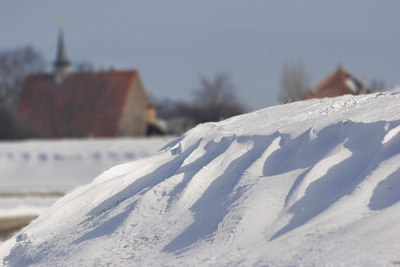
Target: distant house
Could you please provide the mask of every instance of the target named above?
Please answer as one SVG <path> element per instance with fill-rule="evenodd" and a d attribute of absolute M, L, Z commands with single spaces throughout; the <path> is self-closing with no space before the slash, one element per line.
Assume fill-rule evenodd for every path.
<path fill-rule="evenodd" d="M 16 119 L 17 123 L 43 137 L 84 137 L 88 136 L 103 137 L 126 136 L 144 136 L 146 132 L 146 114 L 150 101 L 137 70 L 96 72 L 70 73 L 69 68 L 69 62 L 66 58 L 62 32 L 59 33 L 56 59 L 54 63 L 54 74 L 30 75 L 25 81 L 16 113 Z"/>
<path fill-rule="evenodd" d="M 303 100 L 314 98 L 334 97 L 349 94 L 355 95 L 368 93 L 372 91 L 371 89 L 367 87 L 364 83 L 360 81 L 340 66 L 338 69 L 324 80 L 318 84 L 312 89 L 303 96 L 302 99 Z"/>

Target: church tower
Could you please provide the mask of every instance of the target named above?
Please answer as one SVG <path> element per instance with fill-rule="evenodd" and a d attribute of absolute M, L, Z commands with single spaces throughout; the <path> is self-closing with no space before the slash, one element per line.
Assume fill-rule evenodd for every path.
<path fill-rule="evenodd" d="M 67 59 L 64 44 L 63 32 L 60 28 L 58 35 L 58 41 L 57 45 L 56 58 L 54 62 L 54 74 L 55 82 L 58 84 L 62 83 L 62 81 L 66 78 L 69 73 L 70 69 L 70 63 Z"/>

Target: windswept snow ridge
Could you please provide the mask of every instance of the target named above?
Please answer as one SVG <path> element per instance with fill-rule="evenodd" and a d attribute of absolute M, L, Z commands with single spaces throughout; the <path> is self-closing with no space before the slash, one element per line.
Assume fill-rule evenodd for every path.
<path fill-rule="evenodd" d="M 0 246 L 0 254 L 5 265 L 16 266 L 33 264 L 39 266 L 78 265 L 154 265 L 158 266 L 201 265 L 225 266 L 302 265 L 400 265 L 400 91 L 362 96 L 345 96 L 340 98 L 304 101 L 269 108 L 220 122 L 200 125 L 174 141 L 152 157 L 114 167 L 96 178 L 91 184 L 81 187 L 67 195 L 45 211 L 19 234 Z"/>

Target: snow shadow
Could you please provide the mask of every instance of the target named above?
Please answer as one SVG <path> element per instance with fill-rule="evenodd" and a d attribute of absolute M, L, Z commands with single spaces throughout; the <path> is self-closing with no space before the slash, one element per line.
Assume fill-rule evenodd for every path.
<path fill-rule="evenodd" d="M 100 204 L 98 205 L 87 214 L 87 216 L 93 217 L 105 212 L 115 207 L 125 200 L 139 193 L 143 194 L 152 188 L 166 179 L 174 175 L 178 171 L 181 166 L 183 162 L 200 144 L 201 140 L 199 140 L 196 144 L 191 147 L 187 149 L 182 153 L 178 154 L 174 159 L 162 165 L 152 172 L 142 177 L 137 179 L 124 189 L 118 193 L 105 200 Z"/>
<path fill-rule="evenodd" d="M 168 200 L 168 204 L 167 208 L 169 208 L 172 204 L 182 192 L 185 188 L 188 183 L 194 175 L 200 171 L 203 167 L 207 165 L 213 160 L 219 156 L 226 151 L 235 139 L 234 135 L 229 137 L 223 137 L 220 142 L 211 141 L 204 146 L 205 153 L 199 158 L 193 162 L 182 167 L 176 174 L 183 173 L 185 174 L 181 182 L 174 187 L 170 194 L 170 198 Z"/>
<path fill-rule="evenodd" d="M 38 156 L 38 159 L 41 161 L 47 161 L 48 160 L 48 156 L 46 154 L 42 153 L 41 152 Z"/>
<path fill-rule="evenodd" d="M 182 135 L 173 140 L 157 151 L 159 151 L 170 150 L 177 145 L 185 138 L 185 134 L 182 134 Z"/>
<path fill-rule="evenodd" d="M 115 152 L 111 151 L 107 153 L 108 158 L 110 158 L 114 160 L 117 160 L 118 158 L 118 154 Z"/>
<path fill-rule="evenodd" d="M 400 201 L 400 169 L 391 174 L 378 184 L 374 190 L 368 206 L 372 210 L 381 210 L 393 205 Z M 385 159 L 400 153 L 400 131 L 395 136 L 390 133 L 387 134 L 391 139 L 384 144 L 385 150 Z M 400 120 L 395 123 L 391 123 L 392 129 L 396 127 L 400 124 Z M 385 136 L 385 140 L 387 140 L 387 136 Z"/>
<path fill-rule="evenodd" d="M 234 140 L 234 136 L 222 138 L 220 142 L 209 142 L 204 148 L 207 152 L 198 159 L 191 163 L 182 167 L 181 167 L 185 159 L 200 147 L 201 139 L 196 144 L 177 156 L 174 160 L 165 164 L 151 173 L 137 180 L 121 192 L 110 198 L 105 201 L 96 208 L 91 211 L 88 215 L 92 216 L 96 216 L 96 214 L 104 213 L 103 216 L 106 215 L 106 211 L 110 210 L 125 200 L 137 194 L 143 195 L 149 190 L 166 179 L 167 178 L 180 173 L 184 173 L 184 179 L 171 191 L 168 206 L 173 202 L 174 196 L 178 195 L 193 176 L 196 173 L 204 166 L 216 157 L 224 152 Z M 72 243 L 75 244 L 94 238 L 110 234 L 122 224 L 140 201 L 136 200 L 126 208 L 123 212 L 112 217 L 103 222 L 99 223 L 94 229 Z"/>
<path fill-rule="evenodd" d="M 381 210 L 393 205 L 400 201 L 400 194 L 399 196 L 400 188 L 400 168 L 385 179 L 385 180 L 381 181 L 375 189 L 368 205 L 371 210 Z"/>
<path fill-rule="evenodd" d="M 56 161 L 63 161 L 64 160 L 64 156 L 60 154 L 57 153 L 53 155 L 53 159 Z"/>
<path fill-rule="evenodd" d="M 92 153 L 92 158 L 95 160 L 101 160 L 102 158 L 102 156 L 100 152 L 96 152 Z"/>
<path fill-rule="evenodd" d="M 339 163 L 330 167 L 326 174 L 321 177 L 318 177 L 307 186 L 304 196 L 292 205 L 287 211 L 294 215 L 288 224 L 271 237 L 272 240 L 302 225 L 324 211 L 341 198 L 346 195 L 351 193 L 379 163 L 393 156 L 396 152 L 392 149 L 385 147 L 381 142 L 386 133 L 385 126 L 387 122 L 361 123 L 356 123 L 349 121 L 345 121 L 338 124 L 329 126 L 318 133 L 317 137 L 307 144 L 307 139 L 303 137 L 296 138 L 292 141 L 288 140 L 272 159 L 276 158 L 283 160 L 284 156 L 294 153 L 291 162 L 285 164 L 285 172 L 293 170 L 302 167 L 309 167 L 310 169 L 298 179 L 304 179 L 312 167 L 325 157 L 332 148 L 340 143 L 344 143 L 344 147 L 352 153 L 351 156 L 345 159 Z M 271 162 L 266 162 L 264 171 L 270 174 Z M 301 160 L 313 154 L 316 154 L 308 159 Z M 292 186 L 297 187 L 301 181 L 297 182 Z M 280 168 L 276 168 L 271 171 L 281 170 Z M 305 144 L 297 144 L 300 142 L 305 142 Z M 293 151 L 295 147 L 299 151 Z M 295 187 L 290 190 L 295 191 Z M 270 157 L 267 161 L 271 161 Z"/>
<path fill-rule="evenodd" d="M 125 159 L 129 159 L 130 160 L 135 158 L 135 154 L 132 152 L 125 152 L 124 155 Z"/>
<path fill-rule="evenodd" d="M 337 125 L 328 129 L 324 129 L 320 133 L 317 138 L 312 139 L 313 129 L 310 129 L 293 140 L 289 134 L 280 134 L 281 138 L 280 145 L 281 148 L 272 153 L 265 161 L 263 172 L 264 176 L 275 176 L 295 170 L 308 168 L 315 165 L 318 162 L 324 157 L 339 143 L 346 138 L 336 129 Z M 338 127 L 343 127 L 344 123 L 340 123 Z"/>
<path fill-rule="evenodd" d="M 124 189 L 118 193 L 105 200 L 87 213 L 88 218 L 79 225 L 83 225 L 89 222 L 94 229 L 90 231 L 78 239 L 72 242 L 73 245 L 90 239 L 110 234 L 122 224 L 136 206 L 138 201 L 137 199 L 122 212 L 102 222 L 102 218 L 106 218 L 110 211 L 124 201 L 139 193 L 142 195 L 166 179 L 174 175 L 180 167 L 187 156 L 191 154 L 200 144 L 201 140 L 200 139 L 197 143 L 182 153 L 177 155 L 174 159 L 166 163 L 147 175 L 144 176 L 136 180 Z M 94 217 L 98 217 L 96 221 L 93 221 Z"/>
<path fill-rule="evenodd" d="M 234 139 L 239 143 L 245 143 L 250 141 L 254 142 L 253 147 L 241 156 L 232 161 L 223 174 L 214 180 L 199 199 L 193 205 L 190 209 L 193 213 L 194 218 L 194 222 L 183 232 L 163 248 L 163 252 L 173 253 L 183 249 L 200 240 L 205 238 L 218 230 L 218 225 L 222 222 L 225 216 L 227 215 L 232 204 L 241 196 L 242 192 L 234 192 L 234 189 L 245 171 L 250 167 L 253 162 L 259 158 L 265 150 L 275 138 L 275 136 L 246 136 Z"/>
<path fill-rule="evenodd" d="M 76 240 L 71 243 L 73 244 L 78 244 L 85 241 L 99 237 L 112 234 L 126 219 L 129 215 L 131 210 L 133 210 L 136 205 L 138 201 L 139 200 L 137 200 L 130 204 L 126 210 L 114 216 L 102 223 L 98 226 L 92 230 L 82 236 Z"/>

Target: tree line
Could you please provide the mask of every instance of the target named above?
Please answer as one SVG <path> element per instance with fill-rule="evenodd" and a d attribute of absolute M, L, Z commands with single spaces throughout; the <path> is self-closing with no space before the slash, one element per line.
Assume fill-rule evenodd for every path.
<path fill-rule="evenodd" d="M 167 134 L 179 134 L 200 123 L 211 121 L 217 121 L 246 112 L 247 110 L 243 103 L 237 98 L 234 87 L 230 81 L 229 75 L 225 74 L 218 74 L 212 80 L 205 77 L 200 77 L 200 86 L 192 92 L 192 100 L 187 101 L 152 98 L 152 102 L 155 104 L 158 115 L 166 124 L 164 127 Z M 4 51 L 0 51 L 0 139 L 18 139 L 28 137 L 35 137 L 35 133 L 29 130 L 29 127 L 22 128 L 14 123 L 13 115 L 17 108 L 19 98 L 25 78 L 30 74 L 39 73 L 43 73 L 46 68 L 45 61 L 40 53 L 31 46 L 23 47 Z M 90 72 L 95 70 L 92 64 L 85 62 L 80 62 L 73 66 L 74 72 Z M 64 125 L 68 126 L 68 121 L 64 121 Z"/>
<path fill-rule="evenodd" d="M 169 134 L 179 134 L 200 123 L 220 120 L 244 113 L 248 110 L 245 104 L 237 97 L 235 89 L 228 74 L 217 74 L 214 78 L 201 77 L 197 88 L 192 91 L 192 98 L 187 101 L 166 98 L 162 99 L 152 96 L 152 101 L 162 122 L 166 122 L 163 129 Z M 21 129 L 13 123 L 13 115 L 18 105 L 18 100 L 26 77 L 30 74 L 44 72 L 46 68 L 45 60 L 39 52 L 29 45 L 15 49 L 0 51 L 0 139 L 22 138 L 26 136 L 33 136 L 25 129 Z M 282 69 L 280 89 L 278 99 L 280 103 L 287 103 L 299 100 L 310 88 L 310 74 L 302 61 L 293 61 L 285 63 Z M 90 72 L 95 70 L 92 64 L 87 62 L 80 62 L 73 65 L 74 72 Z M 370 87 L 375 91 L 385 89 L 385 83 L 380 80 L 371 80 Z"/>
<path fill-rule="evenodd" d="M 168 98 L 162 100 L 153 98 L 159 118 L 167 122 L 164 130 L 169 134 L 179 134 L 198 124 L 213 121 L 219 121 L 237 115 L 245 113 L 247 108 L 238 98 L 234 87 L 230 80 L 230 76 L 221 72 L 211 79 L 204 77 L 200 77 L 200 86 L 192 91 L 192 99 L 188 101 L 174 100 Z"/>
<path fill-rule="evenodd" d="M 24 81 L 27 75 L 44 71 L 46 65 L 44 60 L 40 53 L 30 46 L 26 46 L 10 50 L 0 51 L 0 139 L 8 139 L 21 138 L 32 135 L 14 124 L 13 114 L 16 109 Z"/>

